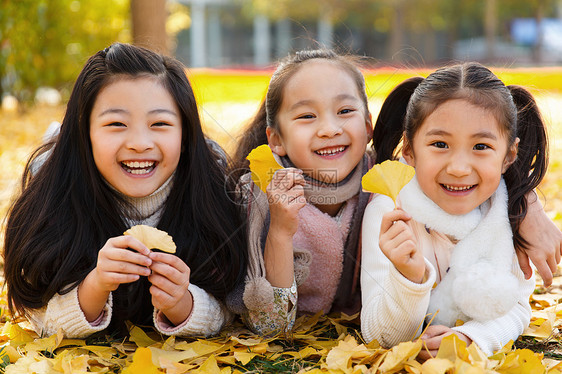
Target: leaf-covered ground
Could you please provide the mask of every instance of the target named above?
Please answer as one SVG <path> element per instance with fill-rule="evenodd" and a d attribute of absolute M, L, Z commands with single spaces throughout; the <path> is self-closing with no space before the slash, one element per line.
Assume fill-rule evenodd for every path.
<path fill-rule="evenodd" d="M 562 372 L 562 340 L 558 328 L 562 321 L 562 308 L 557 304 L 562 292 L 562 277 L 555 277 L 553 286 L 545 289 L 537 278 L 537 289 L 530 301 L 534 311 L 531 325 L 520 339 L 487 359 L 475 346 L 467 347 L 452 339 L 445 342 L 437 357 L 421 364 L 414 359 L 422 347 L 419 341 L 407 342 L 389 350 L 362 341 L 356 319 L 346 316 L 312 316 L 300 319 L 291 335 L 264 339 L 252 334 L 237 321 L 219 336 L 208 339 L 178 339 L 162 337 L 151 329 L 132 326 L 129 340 L 119 340 L 102 334 L 85 340 L 64 339 L 59 334 L 41 339 L 30 330 L 27 321 L 8 315 L 4 293 L 0 297 L 0 369 L 8 373 L 81 373 L 85 372 L 172 373 L 197 372 L 201 373 L 276 372 L 392 373 L 396 372 L 427 373 L 525 373 Z M 232 74 L 201 71 L 190 72 L 198 96 L 207 133 L 231 151 L 243 123 L 254 114 L 267 84 L 269 73 Z M 562 228 L 562 79 L 562 70 L 543 69 L 528 71 L 505 71 L 500 74 L 507 82 L 532 86 L 550 129 L 551 160 L 549 172 L 541 188 L 546 212 Z M 41 136 L 52 120 L 61 120 L 65 108 L 33 107 L 21 113 L 0 112 L 0 162 L 3 171 L 0 175 L 0 219 L 4 217 L 11 198 L 17 191 L 20 175 L 28 155 L 41 141 Z M 370 106 L 375 118 L 382 99 L 397 82 L 413 74 L 426 74 L 422 71 L 411 72 L 379 71 L 367 76 L 368 89 L 371 94 Z"/>

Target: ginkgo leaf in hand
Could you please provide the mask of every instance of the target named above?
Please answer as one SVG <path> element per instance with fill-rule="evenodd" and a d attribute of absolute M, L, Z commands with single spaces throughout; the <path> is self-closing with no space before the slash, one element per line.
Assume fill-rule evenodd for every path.
<path fill-rule="evenodd" d="M 382 194 L 391 197 L 395 203 L 399 192 L 415 175 L 415 168 L 398 161 L 393 161 L 387 160 L 380 164 L 375 165 L 362 177 L 362 185 L 363 189 L 370 192 Z"/>
<path fill-rule="evenodd" d="M 167 233 L 163 231 L 153 227 L 146 225 L 136 225 L 125 231 L 124 235 L 131 235 L 144 244 L 147 248 L 151 249 L 155 248 L 169 253 L 176 253 L 176 246 L 171 236 Z"/>
<path fill-rule="evenodd" d="M 266 191 L 266 187 L 271 181 L 276 170 L 283 168 L 275 159 L 269 145 L 265 144 L 259 146 L 252 150 L 246 158 L 250 163 L 251 177 L 254 183 L 264 192 Z"/>

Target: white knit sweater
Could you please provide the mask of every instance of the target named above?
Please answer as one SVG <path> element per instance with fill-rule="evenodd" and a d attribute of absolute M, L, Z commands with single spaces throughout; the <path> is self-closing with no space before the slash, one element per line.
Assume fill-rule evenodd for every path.
<path fill-rule="evenodd" d="M 81 309 L 78 298 L 78 287 L 63 295 L 57 293 L 42 309 L 32 309 L 28 310 L 30 321 L 36 332 L 42 336 L 49 336 L 61 329 L 66 338 L 83 338 L 108 327 L 112 317 L 112 295 L 111 293 L 103 309 L 102 317 L 93 324 L 87 321 L 85 316 Z M 204 290 L 191 283 L 188 288 L 193 297 L 193 309 L 188 319 L 178 326 L 172 326 L 161 312 L 155 308 L 153 315 L 154 324 L 157 330 L 165 335 L 186 336 L 208 336 L 218 333 L 225 324 L 232 319 L 232 315 L 224 305 Z M 169 194 L 172 184 L 173 176 L 152 194 L 146 197 L 137 199 L 130 198 L 126 199 L 137 209 L 139 214 L 135 216 L 126 214 L 126 220 L 130 225 L 143 224 L 154 226 L 158 223 L 163 209 L 163 205 Z"/>
<path fill-rule="evenodd" d="M 431 230 L 426 230 L 423 224 L 415 223 L 423 232 L 415 234 L 423 247 L 426 266 L 426 281 L 421 284 L 411 282 L 400 273 L 382 252 L 378 246 L 382 216 L 395 208 L 391 199 L 382 195 L 375 195 L 367 207 L 363 218 L 361 287 L 362 293 L 361 331 L 366 341 L 377 340 L 381 345 L 389 347 L 404 341 L 408 341 L 418 336 L 422 332 L 424 321 L 435 300 L 431 298 L 434 285 L 439 284 L 446 275 L 453 257 L 452 252 L 455 245 L 446 236 Z M 514 282 L 518 282 L 515 305 L 507 312 L 493 319 L 478 321 L 474 319 L 463 319 L 464 325 L 452 328 L 470 337 L 488 356 L 500 349 L 510 340 L 515 340 L 529 323 L 531 312 L 528 299 L 534 288 L 534 281 L 525 279 L 520 269 L 514 251 L 507 265 L 514 277 Z M 431 254 L 427 252 L 426 248 L 432 248 Z"/>

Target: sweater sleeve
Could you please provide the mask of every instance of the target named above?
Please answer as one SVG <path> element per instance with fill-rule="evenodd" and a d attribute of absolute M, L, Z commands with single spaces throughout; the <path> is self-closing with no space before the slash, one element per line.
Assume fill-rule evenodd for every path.
<path fill-rule="evenodd" d="M 517 304 L 506 314 L 498 318 L 489 321 L 481 322 L 472 320 L 452 329 L 466 335 L 476 343 L 483 352 L 489 356 L 500 349 L 511 340 L 515 341 L 529 324 L 532 312 L 529 302 L 529 297 L 533 293 L 535 285 L 534 276 L 527 280 L 524 276 L 519 266 L 516 256 L 514 254 L 512 264 L 511 271 L 517 278 L 519 282 L 519 299 Z"/>
<path fill-rule="evenodd" d="M 382 217 L 387 212 L 391 211 L 394 207 L 391 199 L 381 195 L 375 195 L 365 210 L 362 229 L 362 255 L 361 278 L 362 305 L 361 318 L 361 329 L 364 339 L 368 342 L 376 339 L 383 347 L 390 347 L 401 342 L 411 340 L 421 333 L 430 298 L 430 293 L 436 277 L 435 269 L 426 259 L 426 272 L 427 280 L 421 284 L 414 283 L 403 276 L 386 257 L 379 247 L 379 235 Z"/>
<path fill-rule="evenodd" d="M 78 296 L 78 287 L 75 287 L 69 292 L 63 295 L 57 294 L 50 300 L 46 306 L 40 309 L 31 309 L 27 310 L 28 318 L 34 329 L 40 336 L 45 337 L 55 334 L 60 328 L 66 338 L 84 338 L 96 332 L 103 330 L 109 326 L 112 315 L 112 295 L 111 293 L 104 307 L 100 318 L 93 324 L 88 322 L 80 306 Z"/>
<path fill-rule="evenodd" d="M 209 336 L 217 334 L 221 328 L 232 320 L 233 316 L 227 309 L 225 305 L 219 301 L 213 296 L 201 288 L 191 283 L 188 288 L 192 295 L 193 299 L 193 308 L 191 314 L 184 322 L 177 326 L 172 325 L 161 311 L 155 309 L 153 317 L 155 326 L 158 331 L 165 335 L 171 335 L 184 337 L 191 336 Z"/>
<path fill-rule="evenodd" d="M 296 317 L 297 301 L 298 297 L 296 281 L 293 281 L 293 285 L 289 288 L 281 288 L 273 287 L 274 299 L 273 303 L 268 306 L 266 310 L 250 310 L 242 315 L 243 320 L 249 329 L 262 336 L 272 336 L 280 333 L 284 333 L 290 331 L 294 324 Z"/>

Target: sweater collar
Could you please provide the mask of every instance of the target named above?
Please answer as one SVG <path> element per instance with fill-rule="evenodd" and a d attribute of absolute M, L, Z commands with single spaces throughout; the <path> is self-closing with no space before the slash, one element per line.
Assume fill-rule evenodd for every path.
<path fill-rule="evenodd" d="M 175 173 L 173 173 L 159 188 L 148 196 L 140 197 L 133 197 L 125 195 L 111 186 L 110 187 L 122 198 L 125 203 L 122 206 L 123 217 L 130 226 L 138 224 L 146 224 L 154 226 L 158 223 L 163 212 L 164 205 L 170 193 L 173 183 L 173 178 Z"/>
<path fill-rule="evenodd" d="M 331 183 L 319 181 L 303 173 L 307 185 L 304 188 L 305 197 L 308 203 L 315 205 L 328 205 L 339 204 L 347 201 L 358 194 L 361 190 L 361 179 L 365 172 L 364 168 L 368 163 L 367 156 L 363 156 L 358 165 L 342 180 L 336 183 Z M 280 157 L 274 154 L 274 157 L 278 158 L 278 162 L 285 167 L 295 167 L 291 160 L 286 156 Z"/>

